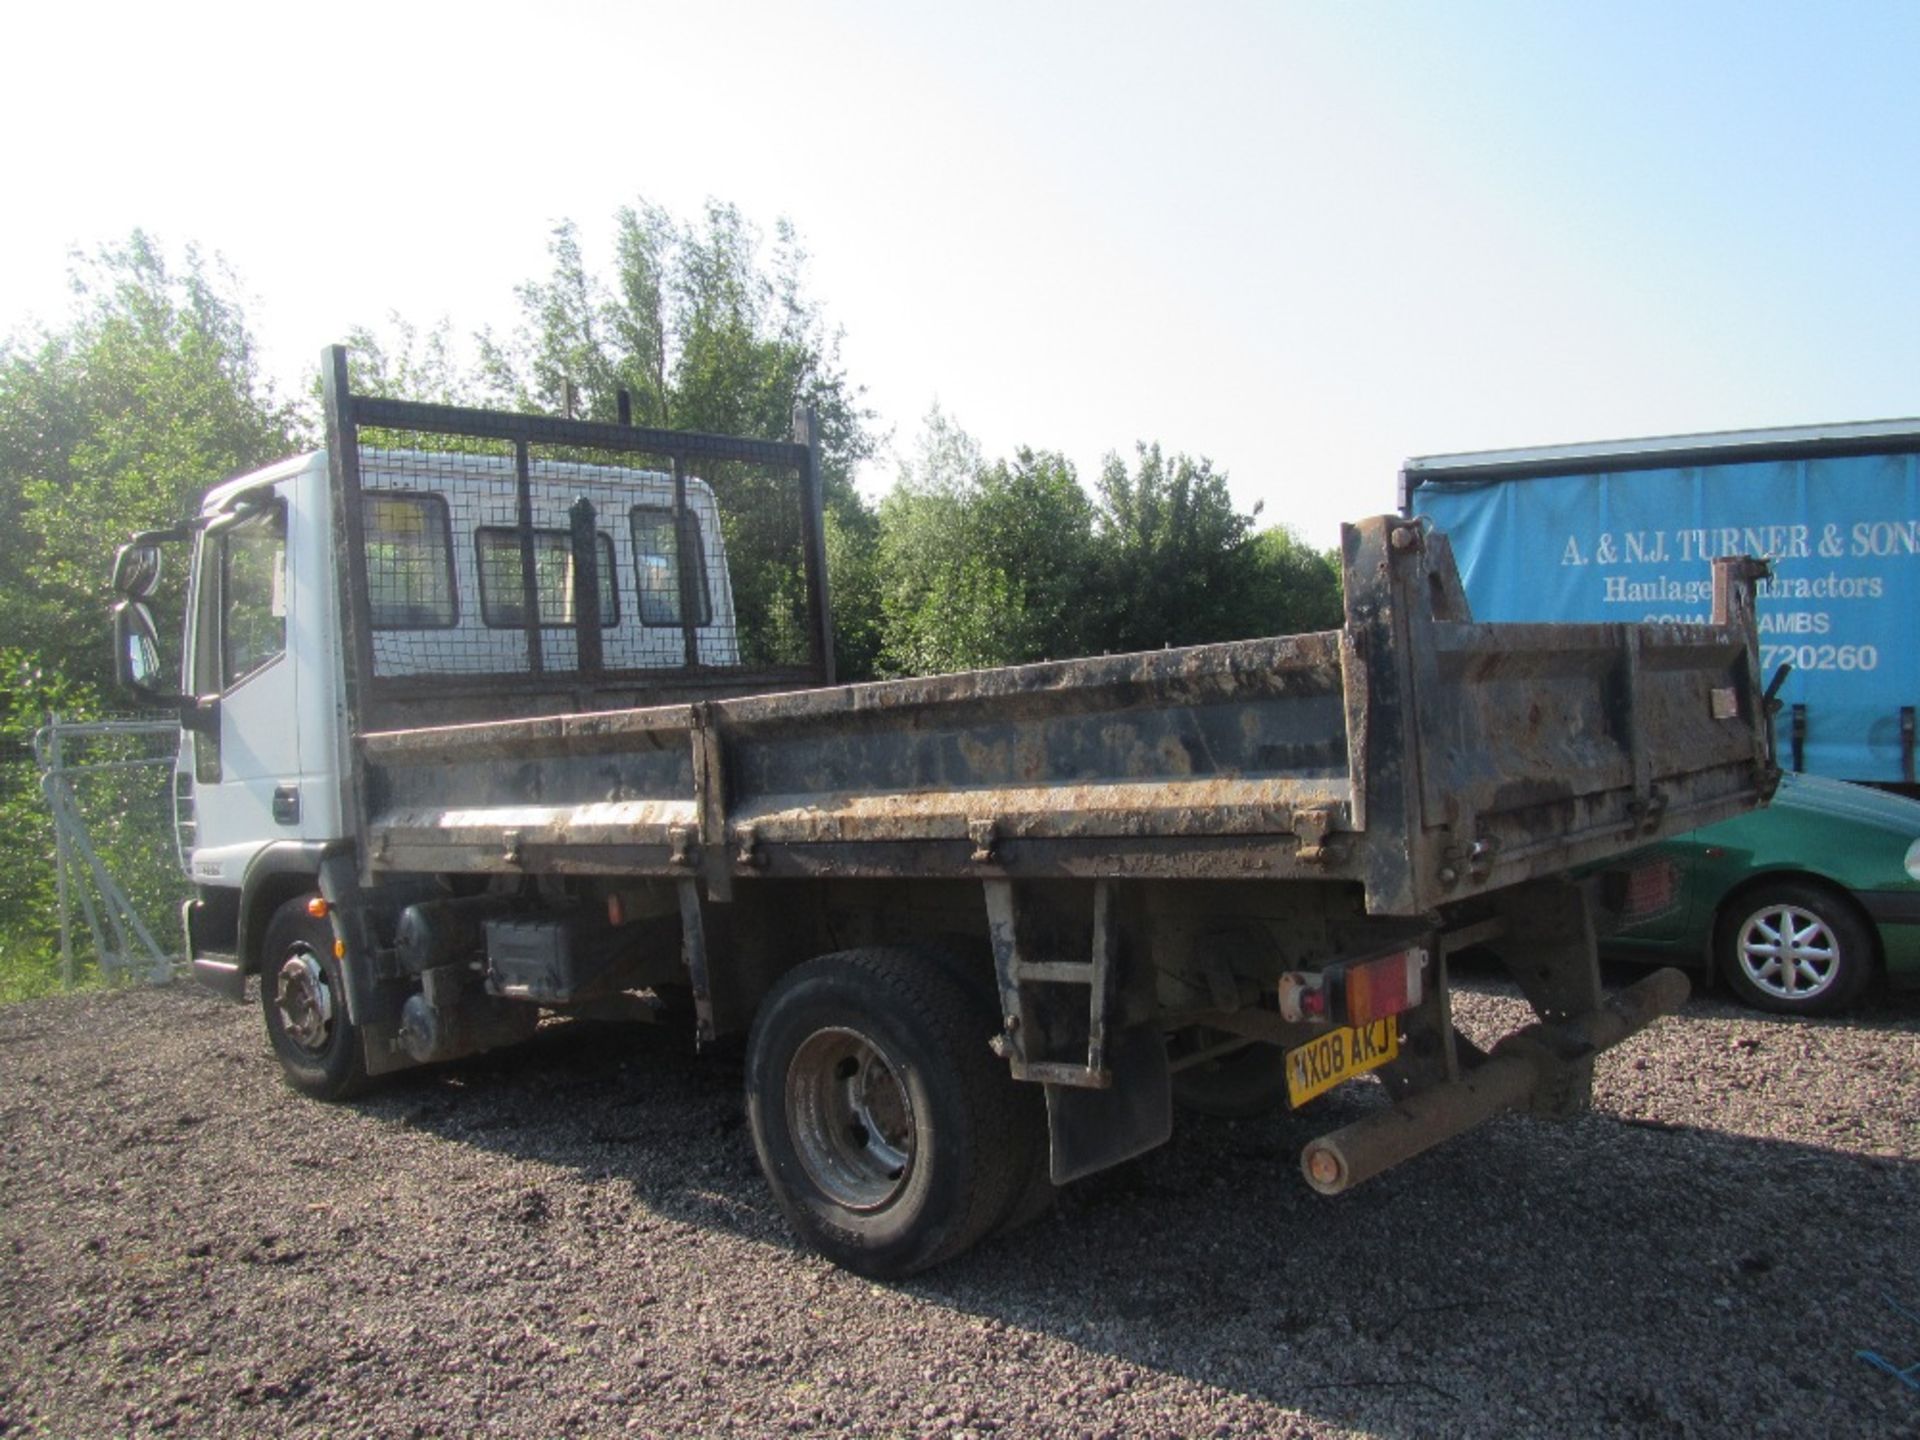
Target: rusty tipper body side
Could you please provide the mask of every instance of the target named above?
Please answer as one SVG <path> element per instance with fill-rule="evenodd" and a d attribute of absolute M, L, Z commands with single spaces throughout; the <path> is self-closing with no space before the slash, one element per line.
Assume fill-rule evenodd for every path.
<path fill-rule="evenodd" d="M 1719 562 L 1711 625 L 1478 625 L 1469 616 L 1444 536 L 1386 517 L 1344 531 L 1346 621 L 1338 631 L 884 683 L 834 686 L 812 447 L 746 442 L 361 400 L 337 372 L 329 399 L 328 532 L 336 647 L 338 835 L 318 837 L 272 887 L 200 896 L 203 972 L 229 989 L 260 969 L 268 1024 L 295 1083 L 318 1094 L 515 1039 L 538 1013 L 652 1013 L 681 1001 L 703 1038 L 748 1035 L 748 1109 L 767 1178 L 804 1239 L 846 1265 L 884 1275 L 931 1265 L 1043 1206 L 1052 1188 L 1164 1141 L 1176 1101 L 1229 1114 L 1300 1103 L 1353 1075 L 1376 1070 L 1398 1105 L 1307 1150 L 1308 1182 L 1331 1194 L 1505 1107 L 1568 1114 L 1586 1103 L 1592 1057 L 1685 998 L 1670 971 L 1603 1001 L 1593 952 L 1596 895 L 1567 871 L 1752 806 L 1775 779 L 1755 644 L 1752 561 Z M 372 425 L 500 446 L 495 583 L 518 587 L 511 667 L 374 625 L 405 547 L 395 499 L 462 470 L 458 447 L 373 451 L 358 432 Z M 1502 954 L 1540 1017 L 1488 1056 L 1455 1033 L 1448 1016 L 1448 953 L 1471 942 Z M 593 458 L 565 539 L 539 517 L 542 449 Z M 632 505 L 632 554 L 597 533 L 636 454 L 655 496 Z M 271 915 L 296 899 L 325 919 L 339 958 L 308 956 Z M 628 639 L 611 613 L 653 614 L 663 635 Z M 453 612 L 435 581 L 408 590 L 438 620 Z M 776 586 L 769 557 L 790 559 L 792 582 Z"/>

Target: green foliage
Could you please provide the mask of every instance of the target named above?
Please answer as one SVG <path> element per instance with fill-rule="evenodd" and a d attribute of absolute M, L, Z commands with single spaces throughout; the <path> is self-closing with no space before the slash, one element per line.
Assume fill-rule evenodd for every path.
<path fill-rule="evenodd" d="M 1283 524 L 1263 530 L 1253 538 L 1252 547 L 1257 569 L 1249 592 L 1248 629 L 1249 634 L 1294 634 L 1339 628 L 1343 619 L 1343 595 L 1340 565 L 1335 552 L 1314 550 Z"/>
<path fill-rule="evenodd" d="M 1313 551 L 1282 526 L 1255 534 L 1254 516 L 1235 509 L 1224 477 L 1203 460 L 1164 455 L 1158 445 L 1140 444 L 1132 469 L 1114 455 L 1103 466 L 1096 499 L 1085 494 L 1070 463 L 1057 454 L 1020 449 L 1011 460 L 988 461 L 972 438 L 936 411 L 925 425 L 918 453 L 878 509 L 874 587 L 879 599 L 877 670 L 904 675 L 1329 628 L 1340 623 L 1340 572 L 1332 554 Z"/>
<path fill-rule="evenodd" d="M 629 394 L 637 425 L 774 439 L 790 436 L 796 406 L 812 406 L 818 428 L 821 478 L 837 544 L 872 527 L 852 485 L 854 470 L 873 452 L 870 417 L 839 364 L 839 334 L 830 331 L 804 289 L 805 255 L 790 224 L 777 222 L 771 245 L 733 206 L 714 202 L 697 221 L 683 223 L 649 203 L 623 209 L 616 215 L 613 271 L 605 278 L 588 263 L 576 224 L 563 221 L 551 233 L 549 275 L 517 287 L 522 317 L 510 336 L 478 335 L 478 368 L 462 382 L 448 363 L 443 330 L 430 333 L 424 346 L 396 319 L 399 344 L 385 346 L 363 332 L 355 341 L 382 362 L 368 364 L 380 384 L 467 400 L 478 396 L 521 409 L 614 421 L 622 388 Z M 712 466 L 702 474 L 719 498 L 744 661 L 749 665 L 783 666 L 803 661 L 808 647 L 798 506 L 790 477 L 765 475 L 745 466 Z M 856 585 L 835 609 L 855 675 L 871 662 L 873 620 Z"/>
<path fill-rule="evenodd" d="M 1079 655 L 1087 642 L 1085 588 L 1093 572 L 1093 509 L 1063 456 L 1021 449 L 1011 461 L 986 462 L 974 440 L 936 411 L 927 420 L 918 459 L 907 467 L 879 510 L 880 671 L 891 674 L 935 673 Z"/>
<path fill-rule="evenodd" d="M 976 441 L 935 411 L 927 419 L 916 460 L 903 466 L 898 482 L 879 507 L 877 559 L 880 639 L 878 667 L 882 674 L 909 675 L 965 670 L 989 663 L 985 642 L 1006 608 L 1006 586 L 984 571 L 967 523 L 983 463 Z"/>
<path fill-rule="evenodd" d="M 1159 444 L 1140 443 L 1131 471 L 1117 455 L 1108 456 L 1097 485 L 1099 560 L 1096 591 L 1104 605 L 1102 648 L 1127 651 L 1241 638 L 1264 631 L 1254 623 L 1249 600 L 1258 569 L 1250 543 L 1255 518 L 1235 509 L 1224 474 L 1214 471 L 1208 459 L 1163 455 Z"/>
<path fill-rule="evenodd" d="M 355 393 L 451 405 L 479 405 L 484 400 L 474 379 L 462 368 L 455 350 L 451 321 L 443 318 L 424 333 L 398 313 L 389 315 L 385 334 L 360 325 L 350 330 L 347 337 L 349 384 Z M 316 403 L 320 393 L 320 378 L 316 372 L 313 389 Z"/>
<path fill-rule="evenodd" d="M 1087 603 L 1088 587 L 1096 578 L 1098 556 L 1094 508 L 1077 479 L 1073 465 L 1060 454 L 1021 447 L 1010 461 L 996 461 L 981 474 L 974 523 L 981 551 L 1014 585 L 1018 601 L 1018 616 L 1007 631 L 1009 660 L 1019 662 L 1081 655 L 1096 643 Z"/>
<path fill-rule="evenodd" d="M 78 686 L 28 651 L 9 645 L 0 649 L 0 868 L 0 981 L 0 1003 L 51 992 L 59 983 L 53 826 L 28 741 L 51 710 L 87 719 L 97 713 L 97 699 L 89 689 Z"/>
<path fill-rule="evenodd" d="M 878 515 L 859 503 L 826 512 L 825 535 L 828 574 L 830 578 L 838 679 L 843 682 L 867 680 L 877 676 L 884 635 L 880 581 Z"/>
<path fill-rule="evenodd" d="M 170 269 L 158 245 L 137 230 L 124 247 L 104 249 L 75 270 L 76 314 L 67 328 L 12 337 L 0 345 L 0 635 L 31 653 L 52 658 L 68 678 L 106 687 L 111 661 L 103 637 L 108 598 L 108 558 L 133 532 L 181 521 L 207 485 L 300 448 L 297 412 L 277 402 L 258 370 L 255 349 L 230 278 L 215 272 L 189 247 L 182 271 Z"/>
<path fill-rule="evenodd" d="M 775 439 L 788 437 L 796 405 L 813 406 L 820 427 L 823 480 L 836 509 L 853 503 L 852 473 L 874 450 L 870 416 L 840 364 L 838 332 L 830 330 L 804 288 L 805 252 L 789 222 L 778 221 L 771 245 L 734 206 L 711 201 L 699 221 L 683 223 L 644 201 L 615 215 L 614 270 L 610 282 L 589 268 L 575 222 L 563 221 L 552 231 L 550 275 L 517 287 L 523 318 L 510 337 L 480 334 L 477 387 L 502 403 L 546 413 L 565 413 L 570 386 L 576 416 L 607 421 L 617 418 L 617 392 L 627 389 L 638 425 Z"/>

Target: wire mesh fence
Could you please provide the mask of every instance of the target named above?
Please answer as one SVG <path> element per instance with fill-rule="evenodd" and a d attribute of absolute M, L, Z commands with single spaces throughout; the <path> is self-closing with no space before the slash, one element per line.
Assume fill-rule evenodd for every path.
<path fill-rule="evenodd" d="M 32 739 L 40 790 L 51 824 L 54 915 L 58 933 L 61 982 L 70 987 L 94 974 L 105 979 L 139 973 L 157 981 L 170 979 L 183 959 L 178 914 L 189 889 L 178 860 L 173 770 L 180 732 L 172 721 L 128 720 L 69 722 L 56 715 Z"/>

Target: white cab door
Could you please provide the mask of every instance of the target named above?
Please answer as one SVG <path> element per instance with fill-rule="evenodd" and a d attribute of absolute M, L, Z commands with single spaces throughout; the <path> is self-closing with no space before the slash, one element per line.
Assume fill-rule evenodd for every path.
<path fill-rule="evenodd" d="M 193 629 L 189 671 L 197 697 L 218 696 L 217 730 L 191 735 L 195 844 L 189 860 L 192 876 L 202 883 L 238 885 L 252 856 L 269 842 L 300 837 L 301 743 L 299 671 L 288 654 L 288 602 L 293 590 L 295 560 L 287 542 L 287 481 L 263 489 L 201 533 L 196 558 Z"/>

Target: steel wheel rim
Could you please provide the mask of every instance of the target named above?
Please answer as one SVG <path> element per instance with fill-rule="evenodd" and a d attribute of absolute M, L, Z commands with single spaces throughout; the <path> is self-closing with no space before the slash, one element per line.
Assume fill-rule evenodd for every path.
<path fill-rule="evenodd" d="M 1838 977 L 1841 960 L 1841 945 L 1828 924 L 1819 915 L 1795 905 L 1777 904 L 1752 912 L 1742 925 L 1736 940 L 1736 959 L 1747 980 L 1766 995 L 1788 1002 L 1806 1002 L 1827 991 Z"/>
<path fill-rule="evenodd" d="M 317 1054 L 325 1050 L 330 1035 L 335 1008 L 333 993 L 322 966 L 311 951 L 302 946 L 289 954 L 276 976 L 275 1003 L 282 1029 L 292 1041 L 306 1051 Z"/>
<path fill-rule="evenodd" d="M 916 1125 L 910 1097 L 895 1065 L 872 1039 L 848 1028 L 828 1028 L 814 1032 L 797 1048 L 788 1066 L 786 1089 L 787 1121 L 797 1157 L 812 1182 L 836 1204 L 855 1211 L 875 1211 L 890 1203 L 909 1182 L 915 1153 Z"/>

